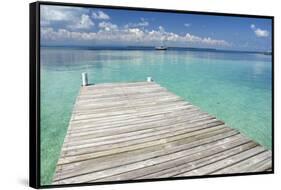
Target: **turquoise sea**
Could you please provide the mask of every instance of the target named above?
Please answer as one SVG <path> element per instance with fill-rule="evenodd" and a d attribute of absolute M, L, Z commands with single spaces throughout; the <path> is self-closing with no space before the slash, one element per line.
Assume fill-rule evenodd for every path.
<path fill-rule="evenodd" d="M 81 73 L 87 71 L 90 83 L 145 81 L 147 76 L 151 76 L 159 84 L 197 106 L 224 121 L 230 126 L 239 130 L 247 136 L 271 149 L 272 107 L 272 75 L 271 56 L 261 54 L 197 51 L 169 50 L 165 51 L 143 50 L 95 50 L 54 48 L 41 47 L 41 178 L 42 184 L 50 184 L 60 152 L 71 114 L 74 102 L 81 84 Z"/>

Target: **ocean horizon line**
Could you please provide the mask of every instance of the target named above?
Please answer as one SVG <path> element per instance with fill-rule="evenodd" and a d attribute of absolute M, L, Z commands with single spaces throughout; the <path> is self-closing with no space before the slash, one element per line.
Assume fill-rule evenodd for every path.
<path fill-rule="evenodd" d="M 48 48 L 53 48 L 66 49 L 95 50 L 146 50 L 150 51 L 151 50 L 155 50 L 155 46 L 89 46 L 71 45 L 42 45 L 39 47 Z M 167 51 L 199 51 L 225 53 L 240 53 L 255 54 L 259 54 L 270 55 L 273 53 L 270 51 L 252 51 L 236 50 L 220 49 L 212 48 L 208 48 L 188 47 L 183 47 L 171 46 L 167 46 L 168 49 L 165 51 L 169 50 Z"/>

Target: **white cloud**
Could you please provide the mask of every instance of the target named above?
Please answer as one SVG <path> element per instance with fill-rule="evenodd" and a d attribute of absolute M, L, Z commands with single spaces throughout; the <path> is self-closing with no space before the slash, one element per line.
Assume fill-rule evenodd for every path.
<path fill-rule="evenodd" d="M 88 32 L 72 32 L 68 30 L 64 29 L 60 29 L 56 31 L 52 28 L 51 27 L 47 27 L 41 29 L 42 38 L 44 39 L 56 41 L 65 40 L 71 40 L 69 39 L 81 41 L 82 40 L 91 40 L 95 39 L 96 33 L 92 32 L 86 33 Z"/>
<path fill-rule="evenodd" d="M 149 22 L 147 21 L 143 18 L 141 18 L 141 21 L 137 23 L 129 23 L 124 26 L 126 28 L 130 28 L 141 27 L 145 27 L 149 26 Z"/>
<path fill-rule="evenodd" d="M 164 27 L 163 26 L 159 26 L 158 28 L 161 33 L 164 33 L 165 31 Z"/>
<path fill-rule="evenodd" d="M 48 21 L 70 21 L 74 19 L 77 15 L 82 14 L 80 13 L 86 10 L 78 7 L 74 7 L 60 6 L 42 5 L 40 8 L 40 12 L 41 22 Z"/>
<path fill-rule="evenodd" d="M 137 23 L 137 27 L 138 26 L 142 27 L 149 26 L 149 22 L 145 21 L 144 21 Z"/>
<path fill-rule="evenodd" d="M 204 44 L 212 46 L 230 46 L 230 43 L 229 43 L 224 40 L 213 39 L 210 37 L 201 37 L 193 35 L 189 33 L 188 32 L 185 36 L 185 40 L 189 42 L 195 43 Z"/>
<path fill-rule="evenodd" d="M 74 7 L 60 6 L 42 5 L 40 10 L 41 12 L 40 17 L 41 15 L 40 23 L 42 27 L 52 26 L 54 23 L 58 23 L 62 28 L 77 29 L 88 29 L 93 26 L 94 26 L 94 24 L 90 17 L 88 16 L 89 10 L 84 8 Z"/>
<path fill-rule="evenodd" d="M 100 23 L 99 24 L 99 28 L 101 28 L 103 30 L 108 31 L 117 30 L 118 26 L 109 22 L 104 22 L 104 21 Z"/>
<path fill-rule="evenodd" d="M 40 20 L 47 21 L 57 21 L 66 20 L 70 19 L 68 13 L 69 12 L 65 12 L 61 10 L 61 7 L 54 7 L 46 6 L 42 6 L 41 9 L 41 17 L 42 19 Z"/>
<path fill-rule="evenodd" d="M 189 23 L 185 23 L 184 26 L 186 27 L 190 27 L 192 25 Z"/>
<path fill-rule="evenodd" d="M 186 46 L 204 46 L 211 47 L 218 46 L 227 47 L 232 45 L 225 40 L 215 39 L 208 37 L 201 37 L 188 33 L 184 35 L 177 34 L 172 32 L 167 32 L 163 26 L 159 26 L 157 30 L 150 30 L 138 28 L 139 27 L 133 28 L 120 28 L 116 25 L 109 22 L 103 22 L 105 21 L 99 23 L 98 28 L 99 26 L 100 30 L 96 32 L 75 32 L 64 29 L 55 30 L 55 29 L 46 27 L 42 27 L 42 38 L 47 41 L 52 40 L 72 40 L 92 42 L 98 43 L 99 42 L 103 43 L 104 42 L 108 43 L 113 42 L 117 42 L 121 44 L 136 44 L 134 43 L 145 45 L 157 45 L 157 43 L 164 41 L 167 45 L 172 44 L 180 44 Z"/>
<path fill-rule="evenodd" d="M 269 32 L 266 30 L 265 30 L 258 28 L 253 24 L 251 24 L 250 28 L 251 26 L 251 28 L 254 32 L 257 37 L 268 37 L 269 36 Z"/>
<path fill-rule="evenodd" d="M 110 19 L 109 15 L 108 15 L 102 11 L 98 10 L 100 11 L 94 12 L 92 13 L 92 17 L 95 19 L 105 20 L 109 20 Z"/>
<path fill-rule="evenodd" d="M 258 28 L 254 31 L 256 35 L 256 36 L 261 37 L 268 37 L 269 33 L 267 30 L 263 30 Z"/>
<path fill-rule="evenodd" d="M 75 21 L 77 22 L 73 24 L 68 26 L 69 28 L 74 29 L 88 29 L 92 27 L 93 25 L 94 27 L 94 23 L 89 16 L 90 15 L 82 14 L 79 20 Z"/>

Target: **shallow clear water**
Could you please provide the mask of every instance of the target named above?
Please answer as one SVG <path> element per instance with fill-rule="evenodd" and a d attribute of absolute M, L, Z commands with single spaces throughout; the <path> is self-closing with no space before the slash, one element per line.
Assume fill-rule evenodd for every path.
<path fill-rule="evenodd" d="M 84 50 L 41 48 L 41 175 L 42 185 L 51 183 L 52 178 L 71 114 L 72 108 L 81 83 L 81 72 L 88 72 L 89 82 L 94 83 L 144 81 L 147 76 L 152 76 L 155 81 L 193 104 L 225 121 L 228 125 L 239 130 L 247 136 L 271 149 L 271 121 L 272 115 L 271 104 L 272 100 L 271 91 L 272 72 L 271 61 L 271 56 L 257 54 L 210 52 L 172 51 L 152 51 Z"/>

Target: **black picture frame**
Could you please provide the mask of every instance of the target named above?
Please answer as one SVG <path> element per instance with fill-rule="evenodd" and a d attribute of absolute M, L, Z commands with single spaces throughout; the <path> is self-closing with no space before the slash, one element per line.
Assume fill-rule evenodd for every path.
<path fill-rule="evenodd" d="M 169 180 L 177 180 L 201 178 L 228 177 L 233 176 L 255 175 L 266 174 L 273 174 L 275 169 L 274 162 L 274 90 L 274 17 L 272 16 L 255 15 L 226 13 L 193 11 L 181 10 L 171 10 L 150 8 L 132 7 L 118 6 L 100 5 L 68 3 L 50 2 L 40 1 L 29 4 L 29 44 L 30 44 L 29 55 L 30 62 L 29 69 L 30 72 L 29 77 L 29 149 L 29 185 L 34 188 L 48 188 L 63 187 L 86 186 L 92 185 L 115 184 L 127 183 L 146 182 Z M 127 10 L 160 12 L 181 13 L 185 13 L 199 15 L 205 15 L 228 16 L 234 17 L 257 18 L 262 18 L 271 19 L 272 27 L 271 31 L 272 31 L 272 82 L 272 156 L 272 171 L 249 173 L 230 174 L 206 176 L 182 177 L 170 178 L 152 179 L 134 180 L 88 183 L 58 185 L 41 185 L 40 182 L 40 5 L 48 5 L 69 6 L 80 7 L 103 8 Z"/>

